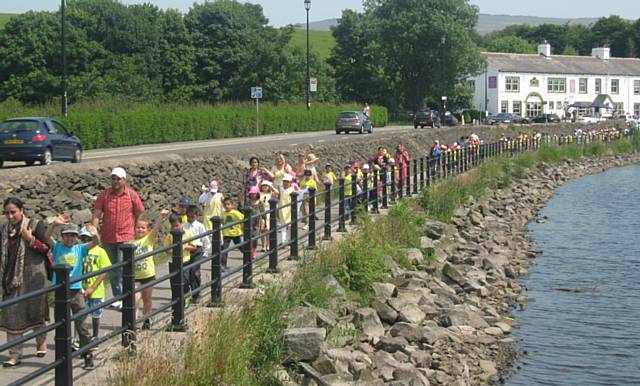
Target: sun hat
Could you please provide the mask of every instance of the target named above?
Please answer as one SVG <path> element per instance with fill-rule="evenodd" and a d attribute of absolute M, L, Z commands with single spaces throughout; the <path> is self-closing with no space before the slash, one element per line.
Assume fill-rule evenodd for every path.
<path fill-rule="evenodd" d="M 191 203 L 189 199 L 185 197 L 179 198 L 178 205 L 183 206 L 187 206 L 191 205 Z"/>
<path fill-rule="evenodd" d="M 319 159 L 314 153 L 309 153 L 306 158 L 305 161 L 305 163 L 310 164 L 317 162 Z"/>
<path fill-rule="evenodd" d="M 113 169 L 112 170 L 111 175 L 123 179 L 121 178 L 126 178 L 126 171 L 121 167 L 117 167 Z"/>
<path fill-rule="evenodd" d="M 254 194 L 260 194 L 260 192 L 258 186 L 251 186 L 249 189 L 248 193 L 249 195 Z"/>
<path fill-rule="evenodd" d="M 215 193 L 217 193 L 219 189 L 219 184 L 217 181 L 213 180 L 212 180 L 209 185 L 209 188 L 210 192 Z"/>
<path fill-rule="evenodd" d="M 72 223 L 67 223 L 69 224 L 65 224 L 61 229 L 60 233 L 63 234 L 73 234 L 77 235 L 79 234 L 78 227 L 76 224 Z"/>
<path fill-rule="evenodd" d="M 284 181 L 292 182 L 293 180 L 293 178 L 291 174 L 285 174 L 282 179 L 284 183 Z"/>
<path fill-rule="evenodd" d="M 271 181 L 267 180 L 263 180 L 260 184 L 261 186 L 266 185 L 270 187 L 273 187 L 273 185 Z"/>
<path fill-rule="evenodd" d="M 362 168 L 363 170 L 367 169 L 367 171 L 370 167 L 369 164 L 364 164 Z"/>

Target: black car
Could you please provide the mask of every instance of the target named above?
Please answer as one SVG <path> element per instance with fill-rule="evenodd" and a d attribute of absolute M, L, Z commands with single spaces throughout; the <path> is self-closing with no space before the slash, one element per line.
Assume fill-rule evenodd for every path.
<path fill-rule="evenodd" d="M 336 121 L 336 134 L 339 134 L 344 131 L 347 135 L 351 131 L 355 131 L 361 134 L 365 132 L 372 133 L 372 123 L 369 117 L 363 113 L 358 111 L 346 111 L 340 113 L 338 118 Z"/>
<path fill-rule="evenodd" d="M 529 120 L 524 117 L 510 113 L 500 113 L 495 116 L 489 118 L 489 122 L 491 125 L 498 124 L 528 124 Z"/>
<path fill-rule="evenodd" d="M 452 113 L 447 111 L 444 115 L 442 122 L 444 125 L 451 126 L 455 126 L 459 125 L 459 121 L 457 117 Z"/>
<path fill-rule="evenodd" d="M 423 128 L 429 126 L 433 128 L 441 126 L 441 121 L 440 116 L 438 112 L 433 110 L 428 111 L 418 111 L 414 116 L 414 129 L 419 127 Z"/>
<path fill-rule="evenodd" d="M 15 118 L 3 121 L 0 125 L 0 167 L 7 161 L 25 161 L 27 165 L 33 165 L 36 161 L 43 165 L 48 165 L 54 160 L 72 161 L 76 163 L 82 160 L 82 148 L 81 141 L 61 123 L 53 119 L 38 117 L 33 118 L 27 117 L 25 118 Z"/>
<path fill-rule="evenodd" d="M 534 117 L 533 120 L 534 123 L 555 123 L 562 122 L 560 118 L 557 114 L 551 113 L 548 114 L 544 114 Z"/>

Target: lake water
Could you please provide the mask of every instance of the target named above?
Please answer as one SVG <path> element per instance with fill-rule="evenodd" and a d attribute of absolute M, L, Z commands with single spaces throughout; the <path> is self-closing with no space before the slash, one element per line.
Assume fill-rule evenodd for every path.
<path fill-rule="evenodd" d="M 519 348 L 528 352 L 522 359 L 505 385 L 640 385 L 640 165 L 614 169 L 569 182 L 560 187 L 541 215 L 548 216 L 545 224 L 531 223 L 530 230 L 535 246 L 543 251 L 529 271 L 529 276 L 519 281 L 527 288 L 531 301 L 524 312 L 516 312 L 515 317 L 521 328 L 514 333 L 515 338 L 522 339 Z M 583 289 L 587 292 L 576 293 L 553 290 L 558 287 Z"/>

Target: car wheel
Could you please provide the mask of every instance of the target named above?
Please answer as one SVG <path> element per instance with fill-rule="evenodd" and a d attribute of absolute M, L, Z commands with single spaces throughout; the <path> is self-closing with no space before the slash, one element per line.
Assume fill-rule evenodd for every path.
<path fill-rule="evenodd" d="M 418 127 L 418 125 L 414 125 L 414 129 L 417 129 Z"/>
<path fill-rule="evenodd" d="M 364 128 L 361 126 L 359 130 L 359 134 L 364 134 Z"/>
<path fill-rule="evenodd" d="M 41 165 L 50 165 L 52 161 L 52 154 L 50 149 L 48 147 L 45 151 L 43 156 L 40 162 Z"/>
<path fill-rule="evenodd" d="M 82 149 L 79 147 L 78 146 L 74 152 L 74 155 L 72 161 L 72 163 L 80 163 L 82 160 Z"/>
<path fill-rule="evenodd" d="M 372 126 L 370 126 L 368 132 L 370 134 L 374 133 L 373 132 L 373 130 Z"/>
<path fill-rule="evenodd" d="M 2 160 L 0 160 L 0 168 L 4 167 L 3 166 L 4 161 Z"/>
<path fill-rule="evenodd" d="M 26 165 L 29 166 L 33 166 L 35 162 L 36 161 L 25 161 Z"/>

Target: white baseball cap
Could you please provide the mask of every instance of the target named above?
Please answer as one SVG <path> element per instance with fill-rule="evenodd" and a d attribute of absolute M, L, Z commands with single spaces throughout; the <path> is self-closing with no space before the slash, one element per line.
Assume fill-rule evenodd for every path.
<path fill-rule="evenodd" d="M 292 182 L 293 180 L 293 176 L 292 178 L 291 174 L 285 174 L 283 177 L 283 181 L 285 181 Z"/>
<path fill-rule="evenodd" d="M 111 175 L 120 178 L 126 178 L 126 171 L 121 167 L 117 167 L 112 170 Z"/>

